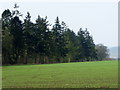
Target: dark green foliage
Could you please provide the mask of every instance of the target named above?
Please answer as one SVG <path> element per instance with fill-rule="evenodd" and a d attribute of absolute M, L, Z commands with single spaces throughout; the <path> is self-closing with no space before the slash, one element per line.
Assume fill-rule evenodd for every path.
<path fill-rule="evenodd" d="M 51 47 L 51 39 L 50 41 L 51 37 L 51 32 L 49 30 L 48 25 L 49 25 L 47 20 L 47 16 L 45 19 L 40 17 L 39 15 L 36 21 L 35 28 L 35 34 L 36 32 L 35 37 L 35 45 L 36 53 L 38 54 L 38 58 L 40 54 L 43 58 L 43 60 L 41 60 L 41 63 L 48 63 L 49 61 L 45 59 L 49 58 L 47 57 L 50 56 L 51 52 L 50 49 L 51 51 L 50 45 Z"/>
<path fill-rule="evenodd" d="M 66 55 L 66 52 L 67 50 L 65 46 L 65 41 L 63 31 L 64 33 L 64 30 L 61 25 L 59 21 L 59 19 L 57 16 L 55 23 L 55 24 L 52 29 L 52 35 L 53 47 L 52 51 L 53 50 L 52 52 L 54 53 L 52 54 L 55 58 L 56 60 L 57 58 L 58 62 L 63 62 L 62 58 L 63 59 Z"/>
<path fill-rule="evenodd" d="M 33 34 L 34 30 L 33 32 L 34 28 L 34 24 L 31 22 L 30 18 L 31 19 L 30 13 L 28 12 L 27 11 L 27 15 L 25 19 L 24 18 L 23 29 L 23 40 L 24 48 L 24 52 L 23 50 L 24 54 L 25 62 L 23 63 L 27 64 L 27 57 L 31 55 L 30 54 L 33 52 L 32 49 L 34 44 L 33 43 L 34 39 L 33 38 Z"/>
<path fill-rule="evenodd" d="M 23 34 L 22 23 L 19 19 L 19 17 L 15 16 L 17 17 L 14 17 L 11 21 L 11 33 L 13 36 L 13 51 L 14 53 L 13 58 L 15 62 L 16 64 L 18 60 L 18 59 L 22 53 L 23 51 L 22 52 L 23 46 Z"/>
<path fill-rule="evenodd" d="M 11 63 L 12 63 L 11 54 L 13 46 L 13 37 L 11 33 L 10 34 L 11 26 L 11 13 L 9 9 L 5 10 L 2 14 L 2 57 L 3 61 L 2 62 L 3 64 L 8 63 L 6 64 Z"/>
<path fill-rule="evenodd" d="M 5 10 L 2 15 L 2 41 L 3 45 L 2 48 L 3 52 L 2 54 L 3 60 L 3 64 L 19 64 L 38 63 L 55 63 L 70 62 L 89 61 L 94 60 L 99 57 L 97 56 L 98 52 L 96 53 L 95 45 L 92 38 L 86 28 L 85 32 L 81 27 L 77 35 L 71 30 L 69 29 L 65 23 L 65 22 L 60 23 L 59 18 L 57 17 L 53 26 L 52 25 L 52 29 L 50 29 L 50 25 L 47 20 L 47 17 L 43 18 L 39 16 L 38 17 L 35 23 L 32 22 L 31 19 L 30 13 L 28 11 L 23 23 L 22 20 L 19 18 L 23 15 L 16 9 L 20 6 L 17 6 L 17 4 L 15 4 L 15 10 L 11 13 L 9 9 Z"/>
<path fill-rule="evenodd" d="M 83 62 L 83 60 L 88 61 L 97 59 L 96 48 L 95 50 L 95 45 L 92 38 L 87 30 L 87 27 L 85 31 L 81 30 L 83 29 L 81 27 L 78 33 L 78 41 L 79 49 L 78 47 L 79 52 L 78 56 L 80 56 L 78 57 L 82 59 Z"/>
<path fill-rule="evenodd" d="M 78 30 L 77 40 L 77 44 L 78 48 L 77 50 L 78 54 L 77 57 L 78 61 L 80 58 L 82 62 L 86 57 L 85 56 L 85 51 L 87 47 L 86 47 L 85 34 L 85 33 L 82 29 L 81 27 L 79 31 Z"/>
<path fill-rule="evenodd" d="M 74 32 L 72 31 L 68 28 L 67 29 L 64 33 L 65 40 L 66 42 L 67 54 L 66 58 L 68 62 L 75 61 L 76 59 L 76 55 L 78 54 L 77 51 L 78 48 L 77 43 L 77 38 Z"/>

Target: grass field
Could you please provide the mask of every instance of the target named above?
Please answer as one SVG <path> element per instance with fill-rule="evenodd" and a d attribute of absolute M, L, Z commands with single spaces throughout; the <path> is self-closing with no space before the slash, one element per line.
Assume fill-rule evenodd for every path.
<path fill-rule="evenodd" d="M 52 64 L 33 65 L 28 65 L 10 66 L 3 66 L 2 73 L 3 74 L 2 79 L 2 87 L 5 88 L 117 88 L 118 78 L 118 62 L 117 60 L 115 60 L 110 61 L 105 61 L 87 62 L 68 63 Z"/>

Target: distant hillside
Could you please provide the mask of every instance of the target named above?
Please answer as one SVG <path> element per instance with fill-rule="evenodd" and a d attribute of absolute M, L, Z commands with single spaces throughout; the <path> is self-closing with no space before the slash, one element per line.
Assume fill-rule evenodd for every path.
<path fill-rule="evenodd" d="M 110 58 L 118 58 L 118 47 L 111 47 L 110 49 L 109 47 Z M 120 47 L 119 48 L 120 50 Z"/>

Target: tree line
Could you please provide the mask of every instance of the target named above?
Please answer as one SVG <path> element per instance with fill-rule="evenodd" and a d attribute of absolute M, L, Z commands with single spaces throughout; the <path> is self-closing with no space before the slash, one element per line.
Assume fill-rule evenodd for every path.
<path fill-rule="evenodd" d="M 2 61 L 3 64 L 24 64 L 33 63 L 37 64 L 54 63 L 73 62 L 88 61 L 101 60 L 107 56 L 108 55 L 107 50 L 107 46 L 105 49 L 104 47 L 104 53 L 106 53 L 104 57 L 102 58 L 103 57 L 99 55 L 100 51 L 99 49 L 100 45 L 95 45 L 92 37 L 87 29 L 87 27 L 84 31 L 81 27 L 76 35 L 74 32 L 74 31 L 67 27 L 66 23 L 62 21 L 61 23 L 58 16 L 55 21 L 55 22 L 52 26 L 50 25 L 47 19 L 47 17 L 43 18 L 38 15 L 37 19 L 36 20 L 34 24 L 31 20 L 31 16 L 29 12 L 27 12 L 27 14 L 23 21 L 20 19 L 22 16 L 22 14 L 18 11 L 17 7 L 18 8 L 17 4 L 15 4 L 15 10 L 11 12 L 9 9 L 5 10 L 2 14 Z"/>

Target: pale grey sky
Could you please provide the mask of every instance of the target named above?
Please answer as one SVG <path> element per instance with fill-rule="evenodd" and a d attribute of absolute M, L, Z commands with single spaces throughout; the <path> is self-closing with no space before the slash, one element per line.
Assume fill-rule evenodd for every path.
<path fill-rule="evenodd" d="M 32 21 L 35 21 L 38 15 L 42 16 L 43 17 L 47 16 L 48 18 L 48 20 L 52 25 L 55 21 L 55 19 L 58 15 L 60 19 L 60 21 L 64 21 L 70 29 L 71 29 L 75 32 L 76 32 L 80 29 L 78 28 L 84 28 L 82 29 L 88 28 L 88 30 L 93 37 L 95 44 L 97 44 L 101 43 L 109 47 L 119 46 L 118 45 L 118 3 L 116 2 L 73 2 L 51 2 L 43 2 L 45 3 L 37 2 L 20 2 L 16 3 L 21 7 L 19 9 L 22 14 L 24 14 L 23 18 L 27 14 L 25 13 L 29 11 L 32 17 Z M 11 2 L 7 3 L 7 2 L 5 3 L 0 3 L 0 15 L 5 9 L 10 8 L 8 9 L 13 10 L 13 7 L 15 2 Z"/>

